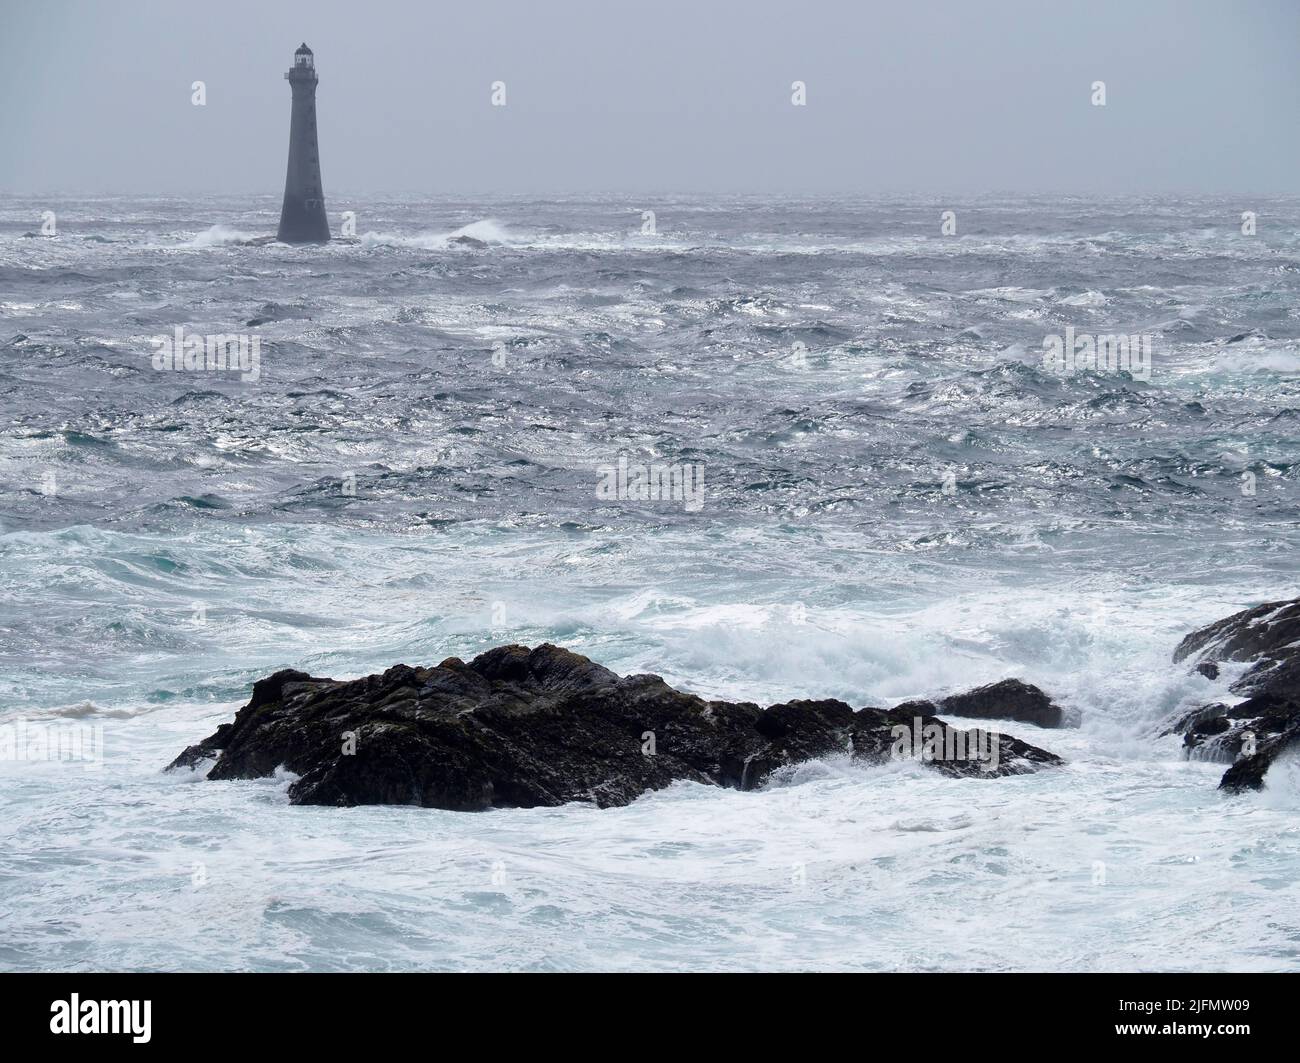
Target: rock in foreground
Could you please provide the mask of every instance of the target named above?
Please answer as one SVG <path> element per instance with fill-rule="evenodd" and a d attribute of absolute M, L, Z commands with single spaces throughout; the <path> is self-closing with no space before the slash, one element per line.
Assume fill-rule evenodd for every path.
<path fill-rule="evenodd" d="M 1188 635 L 1175 650 L 1174 661 L 1193 660 L 1197 671 L 1212 681 L 1217 680 L 1225 662 L 1245 662 L 1251 665 L 1228 686 L 1229 692 L 1243 698 L 1232 706 L 1216 702 L 1186 714 L 1173 725 L 1173 730 L 1184 735 L 1184 744 L 1200 756 L 1233 762 L 1220 781 L 1221 790 L 1262 789 L 1264 777 L 1272 763 L 1300 740 L 1300 599 L 1267 603 L 1233 615 Z"/>
<path fill-rule="evenodd" d="M 680 779 L 747 790 L 757 787 L 782 766 L 842 753 L 874 763 L 918 753 L 934 769 L 956 776 L 989 777 L 1019 774 L 1062 763 L 1058 756 L 1009 736 L 951 728 L 924 711 L 852 708 L 839 700 L 794 701 L 762 709 L 757 704 L 709 701 L 676 690 L 654 675 L 619 676 L 584 657 L 548 644 L 535 649 L 514 645 L 495 648 L 467 663 L 452 657 L 433 668 L 392 667 L 382 674 L 340 682 L 286 669 L 256 683 L 249 703 L 209 738 L 183 752 L 169 768 L 198 768 L 214 757 L 209 780 L 264 778 L 282 766 L 300 777 L 288 789 L 293 803 L 323 805 L 410 804 L 456 810 L 557 805 L 575 800 L 616 807 Z"/>

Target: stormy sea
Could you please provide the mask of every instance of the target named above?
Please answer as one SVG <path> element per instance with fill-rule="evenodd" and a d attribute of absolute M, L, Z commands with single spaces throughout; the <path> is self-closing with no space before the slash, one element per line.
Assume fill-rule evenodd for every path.
<path fill-rule="evenodd" d="M 1225 765 L 1188 757 L 1167 721 L 1223 690 L 1170 656 L 1185 633 L 1241 608 L 1297 594 L 1300 499 L 1300 200 L 1223 197 L 909 199 L 603 198 L 462 200 L 333 195 L 329 217 L 348 234 L 321 248 L 275 244 L 279 198 L 0 198 L 0 729 L 89 734 L 93 756 L 0 759 L 0 968 L 16 970 L 1295 970 L 1300 963 L 1300 769 L 1280 761 L 1263 790 L 1227 798 L 1215 788 Z M 1049 691 L 1079 726 L 1009 730 L 1066 758 L 1064 767 L 994 780 L 950 778 L 909 759 L 873 766 L 833 758 L 806 763 L 747 793 L 682 781 L 616 809 L 582 804 L 469 813 L 400 806 L 291 806 L 288 776 L 222 782 L 162 770 L 179 751 L 231 719 L 257 680 L 287 666 L 336 679 L 548 641 L 625 674 L 650 672 L 693 694 L 761 703 L 816 697 L 881 708 L 1015 676 Z M 1050 337 L 1126 336 L 1139 361 L 1048 366 Z M 663 468 L 680 489 L 645 498 L 620 469 Z M 226 367 L 183 357 L 190 336 L 230 338 Z"/>

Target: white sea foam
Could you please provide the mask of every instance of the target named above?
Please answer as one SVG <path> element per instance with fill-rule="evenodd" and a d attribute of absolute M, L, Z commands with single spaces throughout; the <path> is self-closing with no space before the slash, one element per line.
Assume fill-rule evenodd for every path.
<path fill-rule="evenodd" d="M 1099 307 L 1107 305 L 1109 300 L 1103 293 L 1090 290 L 1075 295 L 1063 297 L 1058 300 L 1061 305 L 1081 307 Z"/>
<path fill-rule="evenodd" d="M 264 234 L 258 234 L 236 230 L 221 224 L 214 224 L 208 229 L 197 234 L 189 240 L 181 243 L 180 247 L 193 248 L 205 248 L 235 246 L 247 244 Z"/>
<path fill-rule="evenodd" d="M 440 250 L 454 245 L 455 241 L 462 238 L 489 244 L 511 244 L 517 241 L 508 228 L 493 219 L 482 219 L 449 232 L 427 232 L 408 234 L 368 231 L 360 239 L 361 245 L 368 247 L 401 247 Z"/>
<path fill-rule="evenodd" d="M 1185 760 L 1179 737 L 1159 734 L 1173 714 L 1229 695 L 1235 664 L 1214 683 L 1169 658 L 1187 631 L 1249 605 L 1294 594 L 1294 403 L 1295 204 L 1273 203 L 1258 239 L 1188 229 L 1189 219 L 1235 215 L 1169 203 L 1132 232 L 1129 208 L 1035 202 L 962 216 L 962 236 L 940 238 L 934 205 L 666 202 L 358 202 L 367 236 L 316 249 L 241 245 L 273 230 L 277 200 L 165 202 L 88 207 L 75 224 L 110 239 L 4 239 L 0 257 L 14 290 L 3 305 L 6 396 L 21 430 L 0 434 L 0 479 L 11 485 L 0 521 L 0 719 L 103 731 L 103 766 L 0 762 L 0 966 L 13 968 L 380 969 L 1295 969 L 1297 768 L 1279 763 L 1262 793 L 1228 798 L 1215 790 L 1223 765 Z M 159 769 L 238 710 L 254 681 L 286 665 L 341 678 L 543 640 L 571 647 L 624 674 L 648 670 L 695 694 L 770 703 L 811 696 L 882 707 L 1014 676 L 1038 684 L 1081 719 L 1077 729 L 1001 728 L 1066 757 L 1065 768 L 1003 780 L 951 780 L 910 761 L 869 768 L 840 756 L 788 768 L 757 794 L 680 783 L 619 810 L 577 806 L 464 815 L 410 808 L 292 808 L 285 776 L 221 783 Z M 214 333 L 262 316 L 271 303 L 276 352 L 256 390 L 140 372 L 142 339 L 185 321 Z M 1050 379 L 1040 372 L 1042 339 L 1096 309 L 1115 327 L 1164 329 L 1149 386 L 1095 374 Z M 633 448 L 655 461 L 705 463 L 712 494 L 702 512 L 592 504 L 597 468 Z M 641 211 L 654 208 L 658 234 L 640 233 Z M 1240 492 L 1245 469 L 1259 472 L 1254 497 Z"/>
<path fill-rule="evenodd" d="M 7 921 L 0 966 L 125 968 L 667 970 L 1021 968 L 1028 950 L 1037 969 L 1283 969 L 1293 962 L 1292 934 L 1279 906 L 1289 887 L 1296 791 L 1275 788 L 1228 804 L 1213 789 L 1220 767 L 1168 759 L 1120 760 L 1091 753 L 1082 733 L 1050 734 L 1072 763 L 1059 771 L 992 781 L 947 779 L 911 763 L 872 770 L 834 761 L 811 765 L 762 791 L 744 794 L 681 783 L 620 810 L 573 806 L 472 815 L 391 806 L 343 812 L 287 806 L 284 779 L 218 784 L 156 771 L 180 742 L 225 718 L 231 707 L 173 705 L 169 727 L 110 724 L 107 769 L 97 774 L 55 766 L 3 778 L 15 799 L 0 867 L 20 860 L 25 875 L 41 874 L 42 890 L 6 895 Z"/>

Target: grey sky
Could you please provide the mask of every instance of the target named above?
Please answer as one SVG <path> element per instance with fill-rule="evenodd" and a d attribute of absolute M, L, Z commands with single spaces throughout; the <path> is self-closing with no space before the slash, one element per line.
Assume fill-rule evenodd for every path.
<path fill-rule="evenodd" d="M 858 192 L 1014 190 L 1104 192 L 1185 191 L 1295 192 L 1300 168 L 1300 4 L 1292 0 L 1140 0 L 935 2 L 662 0 L 417 2 L 413 0 L 215 0 L 209 3 L 0 0 L 0 190 L 15 192 L 263 192 L 277 195 L 283 184 L 290 92 L 281 76 L 302 39 L 317 52 L 320 144 L 326 192 L 500 193 L 613 191 Z M 807 107 L 791 106 L 791 81 L 807 82 Z M 507 107 L 490 106 L 490 84 L 506 82 Z M 207 82 L 207 107 L 189 102 L 194 80 Z M 1107 106 L 1089 103 L 1094 80 L 1106 81 Z"/>

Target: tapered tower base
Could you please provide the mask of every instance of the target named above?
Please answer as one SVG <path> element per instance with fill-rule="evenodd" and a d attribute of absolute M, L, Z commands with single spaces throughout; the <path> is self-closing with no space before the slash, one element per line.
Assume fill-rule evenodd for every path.
<path fill-rule="evenodd" d="M 315 105 L 315 94 L 318 80 L 314 67 L 314 55 L 304 42 L 295 53 L 293 68 L 284 75 L 290 83 L 293 96 L 288 160 L 283 204 L 277 239 L 286 243 L 326 243 L 331 239 L 325 208 L 319 158 Z"/>

